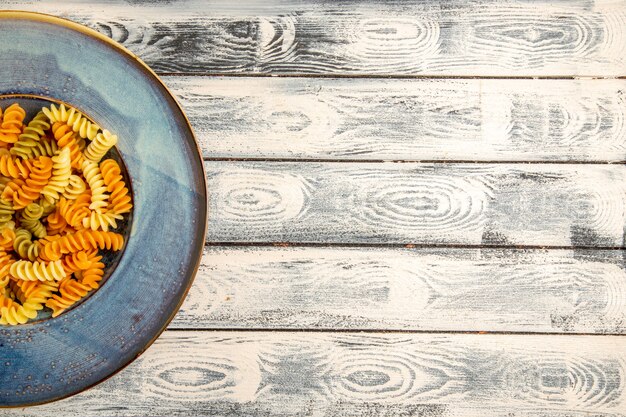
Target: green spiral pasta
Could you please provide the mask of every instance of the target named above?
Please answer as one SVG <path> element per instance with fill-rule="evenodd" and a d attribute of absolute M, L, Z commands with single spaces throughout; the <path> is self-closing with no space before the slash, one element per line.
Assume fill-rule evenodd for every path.
<path fill-rule="evenodd" d="M 31 261 L 35 261 L 39 255 L 39 249 L 37 245 L 32 240 L 32 233 L 25 229 L 20 228 L 15 231 L 15 238 L 13 242 L 14 249 L 17 254 L 23 259 L 27 259 Z"/>
<path fill-rule="evenodd" d="M 15 212 L 13 208 L 13 204 L 3 199 L 0 199 L 0 227 L 4 226 L 5 225 L 10 221 L 11 221 Z"/>
<path fill-rule="evenodd" d="M 45 226 L 41 222 L 40 220 L 44 212 L 43 208 L 39 205 L 35 203 L 31 203 L 26 206 L 22 212 L 21 221 L 21 225 L 39 239 L 47 235 Z"/>
<path fill-rule="evenodd" d="M 28 124 L 24 129 L 23 133 L 20 134 L 17 141 L 10 150 L 10 154 L 20 157 L 23 159 L 28 159 L 32 157 L 33 153 L 32 148 L 35 148 L 40 141 L 46 130 L 50 129 L 50 124 L 48 123 L 48 119 L 44 113 L 40 111 Z"/>
<path fill-rule="evenodd" d="M 46 156 L 51 157 L 57 152 L 58 148 L 57 142 L 53 139 L 46 136 L 43 136 L 39 142 L 35 142 L 34 146 L 23 149 L 24 155 L 28 158 L 33 159 L 42 156 Z"/>
<path fill-rule="evenodd" d="M 42 217 L 45 217 L 54 211 L 56 207 L 55 203 L 50 202 L 44 198 L 39 200 L 38 203 L 42 209 L 43 210 Z"/>

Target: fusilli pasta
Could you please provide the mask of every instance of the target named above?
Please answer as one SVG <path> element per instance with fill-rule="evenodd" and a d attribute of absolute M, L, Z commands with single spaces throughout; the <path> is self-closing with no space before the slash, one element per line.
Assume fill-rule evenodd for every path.
<path fill-rule="evenodd" d="M 39 311 L 48 309 L 54 318 L 98 288 L 105 274 L 102 251 L 120 251 L 124 244 L 124 237 L 115 230 L 132 208 L 130 192 L 123 178 L 120 165 L 114 159 L 103 159 L 117 142 L 117 136 L 101 128 L 75 109 L 62 104 L 44 108 L 25 125 L 26 112 L 16 102 L 5 109 L 0 109 L 0 324 L 13 325 L 22 324 L 38 317 Z"/>

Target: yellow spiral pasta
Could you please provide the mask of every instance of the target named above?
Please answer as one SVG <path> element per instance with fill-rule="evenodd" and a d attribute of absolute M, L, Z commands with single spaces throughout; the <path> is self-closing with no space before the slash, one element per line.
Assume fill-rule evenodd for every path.
<path fill-rule="evenodd" d="M 77 175 L 70 175 L 69 182 L 62 195 L 68 200 L 73 200 L 77 199 L 79 195 L 83 194 L 87 190 L 86 185 L 84 181 Z"/>
<path fill-rule="evenodd" d="M 19 303 L 5 295 L 0 294 L 0 324 L 7 324 L 12 325 L 23 324 L 37 316 L 37 312 L 27 310 Z"/>
<path fill-rule="evenodd" d="M 68 108 L 63 104 L 61 104 L 58 109 L 55 105 L 51 105 L 50 108 L 43 108 L 42 110 L 52 123 L 57 122 L 61 122 L 71 127 L 74 132 L 84 139 L 94 140 L 94 139 L 100 130 L 100 128 L 97 124 L 93 123 L 75 109 L 70 107 Z"/>
<path fill-rule="evenodd" d="M 95 231 L 100 230 L 107 231 L 111 228 L 117 228 L 117 220 L 121 220 L 124 216 L 111 212 L 99 213 L 93 210 L 89 215 L 82 220 L 82 224 L 85 229 L 90 229 Z"/>
<path fill-rule="evenodd" d="M 113 159 L 101 160 L 118 141 L 116 135 L 101 128 L 75 109 L 62 104 L 44 108 L 25 124 L 26 112 L 16 103 L 4 109 L 0 108 L 0 324 L 9 325 L 23 324 L 38 317 L 40 310 L 55 317 L 73 306 L 99 287 L 105 274 L 104 252 L 122 250 L 124 243 L 124 237 L 116 231 L 125 214 L 132 210 L 132 201 L 119 164 Z"/>
<path fill-rule="evenodd" d="M 67 275 L 60 260 L 47 262 L 20 260 L 12 264 L 9 270 L 9 274 L 16 279 L 28 281 L 58 281 L 62 279 Z"/>
<path fill-rule="evenodd" d="M 14 257 L 10 254 L 0 250 L 0 293 L 2 293 L 2 289 L 7 287 L 10 280 L 9 270 L 11 266 L 15 261 Z"/>
<path fill-rule="evenodd" d="M 102 212 L 102 210 L 108 206 L 109 195 L 107 193 L 107 188 L 105 184 L 99 167 L 97 163 L 87 160 L 85 160 L 82 165 L 83 173 L 91 191 L 91 203 L 89 206 L 89 210 L 94 210 L 98 212 Z"/>
<path fill-rule="evenodd" d="M 36 158 L 40 156 L 46 156 L 53 157 L 59 148 L 55 139 L 47 136 L 42 137 L 39 142 L 34 142 L 33 146 L 29 146 L 27 150 L 29 152 L 27 158 L 31 159 Z M 24 154 L 26 151 L 26 147 L 24 147 Z"/>
<path fill-rule="evenodd" d="M 41 191 L 41 193 L 48 202 L 53 202 L 59 199 L 59 195 L 63 193 L 69 184 L 71 173 L 71 168 L 70 149 L 67 147 L 60 149 L 51 159 L 52 163 L 52 174 L 48 182 Z"/>
<path fill-rule="evenodd" d="M 56 209 L 56 205 L 54 202 L 50 202 L 44 198 L 42 198 L 37 201 L 40 206 L 43 210 L 42 217 L 46 217 Z"/>
<path fill-rule="evenodd" d="M 103 130 L 102 132 L 98 133 L 91 143 L 87 147 L 84 152 L 85 158 L 93 162 L 99 162 L 104 156 L 117 142 L 117 136 L 111 133 L 107 130 Z"/>

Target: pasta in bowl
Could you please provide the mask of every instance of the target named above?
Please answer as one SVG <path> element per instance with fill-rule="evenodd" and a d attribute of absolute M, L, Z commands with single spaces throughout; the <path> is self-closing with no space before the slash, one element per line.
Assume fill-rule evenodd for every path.
<path fill-rule="evenodd" d="M 124 243 L 123 226 L 132 208 L 131 197 L 119 163 L 109 155 L 117 142 L 117 136 L 93 122 L 77 110 L 64 104 L 44 106 L 27 122 L 27 113 L 17 99 L 4 109 L 0 108 L 0 325 L 19 325 L 38 318 L 55 317 L 82 300 L 99 287 L 105 273 L 104 254 L 121 251 Z M 32 99 L 24 98 L 27 108 L 36 106 Z"/>
<path fill-rule="evenodd" d="M 136 57 L 106 37 L 73 22 L 49 16 L 22 12 L 0 12 L 0 106 L 2 113 L 0 140 L 0 359 L 0 408 L 39 404 L 73 395 L 101 382 L 129 364 L 153 343 L 178 311 L 192 283 L 203 250 L 207 219 L 207 196 L 203 162 L 188 121 L 175 99 L 155 74 Z"/>

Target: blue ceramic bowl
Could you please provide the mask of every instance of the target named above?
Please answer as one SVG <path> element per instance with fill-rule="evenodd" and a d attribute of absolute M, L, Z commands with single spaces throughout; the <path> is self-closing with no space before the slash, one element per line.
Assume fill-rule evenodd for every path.
<path fill-rule="evenodd" d="M 73 106 L 119 137 L 117 149 L 126 166 L 132 189 L 134 207 L 124 250 L 102 287 L 78 306 L 57 317 L 18 326 L 0 326 L 0 406 L 19 406 L 43 403 L 75 394 L 107 378 L 131 362 L 157 338 L 178 310 L 190 286 L 198 266 L 204 242 L 207 212 L 206 187 L 202 161 L 188 121 L 173 97 L 152 71 L 132 54 L 102 35 L 75 23 L 45 15 L 17 12 L 0 12 L 0 96 L 51 98 Z"/>

